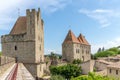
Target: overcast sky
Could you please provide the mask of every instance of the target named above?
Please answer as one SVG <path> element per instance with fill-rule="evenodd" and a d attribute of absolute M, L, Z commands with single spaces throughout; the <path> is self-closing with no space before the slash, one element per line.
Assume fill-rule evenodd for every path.
<path fill-rule="evenodd" d="M 41 14 L 44 21 L 44 25 L 45 29 L 44 31 L 45 35 L 45 54 L 49 54 L 52 51 L 61 54 L 61 45 L 67 34 L 69 29 L 71 29 L 77 37 L 81 32 L 92 46 L 92 53 L 95 53 L 99 47 L 103 47 L 104 45 L 105 49 L 106 49 L 111 47 L 120 45 L 120 0 L 0 0 L 0 36 L 2 35 L 9 34 L 9 33 L 16 21 L 19 15 L 21 16 L 25 16 L 26 14 L 26 9 L 30 9 L 34 8 L 37 10 L 40 6 L 41 10 Z M 1 46 L 0 49 L 1 51 Z"/>

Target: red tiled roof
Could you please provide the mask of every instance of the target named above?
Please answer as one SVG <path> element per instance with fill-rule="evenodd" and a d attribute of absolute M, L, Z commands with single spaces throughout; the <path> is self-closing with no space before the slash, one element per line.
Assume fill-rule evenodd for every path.
<path fill-rule="evenodd" d="M 74 43 L 78 43 L 88 45 L 90 45 L 83 35 L 81 33 L 78 38 L 75 36 L 71 30 L 70 29 L 63 43 L 69 43 L 73 42 Z"/>
<path fill-rule="evenodd" d="M 78 39 L 76 37 L 70 29 L 63 43 L 79 43 Z"/>
<path fill-rule="evenodd" d="M 120 62 L 115 62 L 117 63 L 114 63 L 110 65 L 109 65 L 106 67 L 113 68 L 119 68 L 120 70 Z"/>
<path fill-rule="evenodd" d="M 81 33 L 78 38 L 79 42 L 82 44 L 90 45 L 83 35 Z"/>
<path fill-rule="evenodd" d="M 26 17 L 19 17 L 16 22 L 10 33 L 11 34 L 21 34 L 26 33 L 27 24 L 26 23 Z"/>

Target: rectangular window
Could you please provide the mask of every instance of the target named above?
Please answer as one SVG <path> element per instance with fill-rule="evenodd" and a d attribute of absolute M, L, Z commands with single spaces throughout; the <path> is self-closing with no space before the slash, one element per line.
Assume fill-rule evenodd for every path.
<path fill-rule="evenodd" d="M 118 75 L 118 70 L 116 70 L 116 75 Z"/>
<path fill-rule="evenodd" d="M 109 72 L 110 73 L 113 71 L 110 69 Z"/>
<path fill-rule="evenodd" d="M 17 50 L 17 46 L 15 46 L 15 50 Z"/>

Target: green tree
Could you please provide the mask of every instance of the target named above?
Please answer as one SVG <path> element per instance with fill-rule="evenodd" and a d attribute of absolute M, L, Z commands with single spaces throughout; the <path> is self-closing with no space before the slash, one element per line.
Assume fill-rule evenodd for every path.
<path fill-rule="evenodd" d="M 0 52 L 0 57 L 2 54 L 2 52 Z"/>
<path fill-rule="evenodd" d="M 81 67 L 76 66 L 78 65 L 70 64 L 66 64 L 68 65 L 60 66 L 52 66 L 50 67 L 50 71 L 52 75 L 61 75 L 67 79 L 69 80 L 71 77 L 76 77 L 81 75 Z"/>
<path fill-rule="evenodd" d="M 115 47 L 114 47 L 112 48 L 111 48 L 107 50 L 95 53 L 94 56 L 94 58 L 103 57 L 114 56 L 118 54 L 120 54 L 120 52 L 119 48 Z"/>
<path fill-rule="evenodd" d="M 79 59 L 74 59 L 72 63 L 75 64 L 80 64 L 82 61 Z"/>
<path fill-rule="evenodd" d="M 97 75 L 94 73 L 89 73 L 88 76 L 85 75 L 74 78 L 70 79 L 73 80 L 116 80 L 112 78 L 111 78 L 98 75 Z"/>

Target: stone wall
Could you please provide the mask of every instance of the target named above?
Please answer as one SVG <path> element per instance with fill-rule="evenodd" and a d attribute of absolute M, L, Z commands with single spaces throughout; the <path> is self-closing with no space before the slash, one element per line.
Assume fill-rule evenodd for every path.
<path fill-rule="evenodd" d="M 79 44 L 74 44 L 74 49 L 73 47 L 74 53 L 73 51 L 74 57 L 74 59 L 79 59 L 83 61 L 83 62 L 87 61 L 91 59 L 91 55 L 90 57 L 91 53 L 91 49 L 89 45 Z M 77 51 L 78 49 L 78 53 Z"/>
<path fill-rule="evenodd" d="M 108 67 L 107 70 L 107 76 L 113 78 L 117 79 L 115 80 L 120 80 L 120 69 L 118 68 L 112 68 Z M 116 74 L 116 70 L 118 70 L 118 74 Z M 110 71 L 111 68 L 111 73 Z"/>
<path fill-rule="evenodd" d="M 41 64 L 35 64 L 37 63 L 32 64 L 28 63 L 30 64 L 24 63 L 24 65 L 31 74 L 32 74 L 34 78 L 37 77 L 42 77 L 44 74 L 44 68 L 46 68 L 46 65 L 44 64 L 39 63 Z"/>
<path fill-rule="evenodd" d="M 21 34 L 17 35 L 5 35 L 1 36 L 1 41 L 2 43 L 11 42 L 15 42 L 24 41 L 25 35 L 26 34 Z"/>
<path fill-rule="evenodd" d="M 91 60 L 91 46 L 89 45 L 80 44 L 76 43 L 64 43 L 62 46 L 62 55 L 63 59 L 65 59 L 70 62 L 71 62 L 75 59 L 79 59 L 83 61 L 84 62 L 90 60 Z"/>
<path fill-rule="evenodd" d="M 11 66 L 15 63 L 15 58 L 8 57 L 2 56 L 0 58 L 0 75 L 3 73 Z"/>
<path fill-rule="evenodd" d="M 35 76 L 35 75 L 39 77 L 42 73 L 43 75 L 43 68 L 41 63 L 44 63 L 44 31 L 43 26 L 44 26 L 42 18 L 41 20 L 40 10 L 39 8 L 37 12 L 35 9 L 29 10 L 29 8 L 26 12 L 26 16 L 27 20 L 26 21 L 26 25 L 25 25 L 27 29 L 25 34 L 21 33 L 20 33 L 16 35 L 8 34 L 10 35 L 5 35 L 1 37 L 2 41 L 1 39 L 2 45 L 2 50 L 3 56 L 7 56 L 11 57 L 16 58 L 17 61 L 22 63 L 26 64 L 26 66 L 33 75 Z"/>
<path fill-rule="evenodd" d="M 85 62 L 84 62 L 80 64 L 82 70 L 82 74 L 88 74 L 89 72 L 93 72 L 94 65 L 95 61 L 94 60 L 90 60 Z"/>
<path fill-rule="evenodd" d="M 66 44 L 68 43 L 64 43 L 62 46 L 62 58 L 69 62 L 71 62 L 75 59 L 74 58 L 73 45 L 72 43 Z"/>
<path fill-rule="evenodd" d="M 2 43 L 2 50 L 3 56 L 4 56 L 15 57 L 13 58 L 17 57 L 18 62 L 25 63 L 34 63 L 35 61 L 35 42 L 31 41 L 27 41 L 25 42 L 12 42 Z"/>
<path fill-rule="evenodd" d="M 111 64 L 113 63 L 102 60 L 96 60 L 95 63 L 95 67 L 97 71 L 101 71 L 105 69 L 107 69 L 107 67 L 110 63 Z"/>

